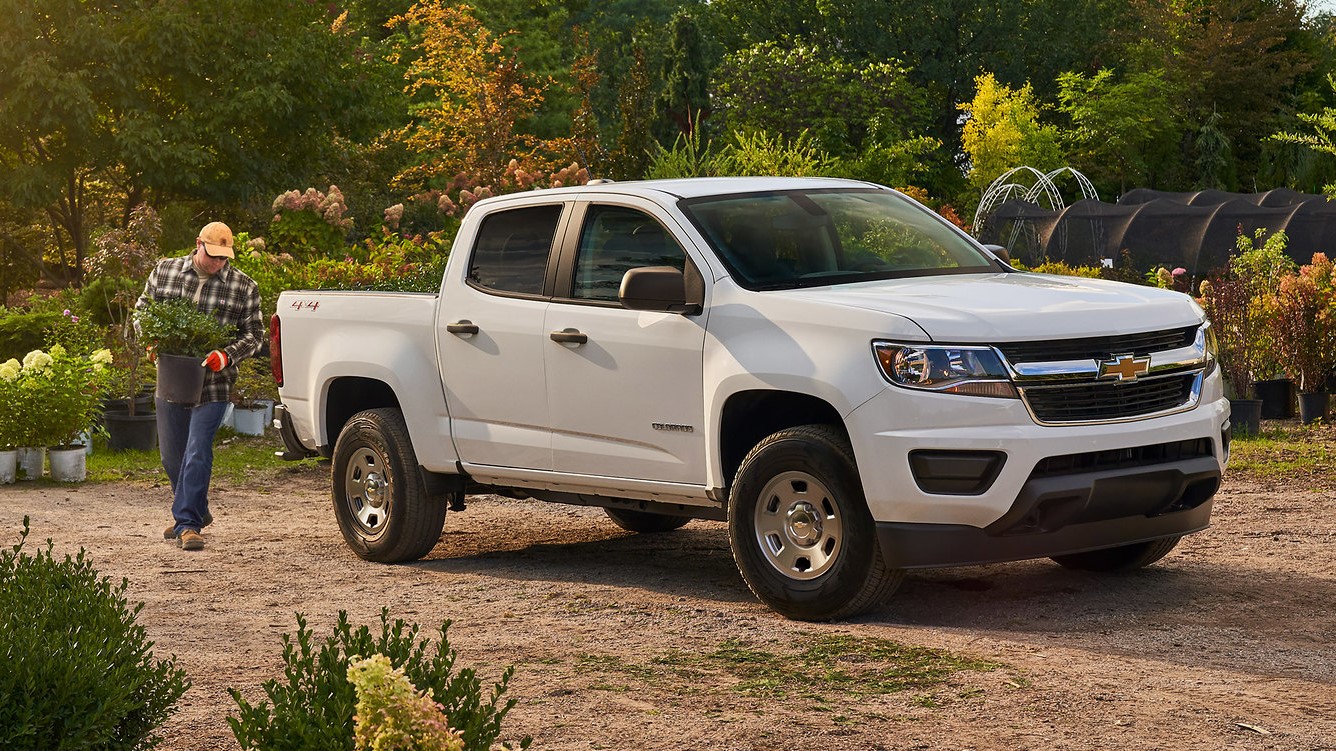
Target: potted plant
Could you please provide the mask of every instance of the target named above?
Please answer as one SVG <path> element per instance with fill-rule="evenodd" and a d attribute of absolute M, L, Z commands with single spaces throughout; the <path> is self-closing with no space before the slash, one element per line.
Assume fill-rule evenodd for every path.
<path fill-rule="evenodd" d="M 152 301 L 137 312 L 135 323 L 138 329 L 140 343 L 154 352 L 156 357 L 158 396 L 168 401 L 186 404 L 197 403 L 202 389 L 205 373 L 202 360 L 210 351 L 221 348 L 233 339 L 233 332 L 210 313 L 199 311 L 190 300 L 181 298 L 162 301 Z"/>
<path fill-rule="evenodd" d="M 1275 314 L 1272 318 L 1272 332 L 1277 350 L 1297 378 L 1301 418 L 1307 423 L 1326 416 L 1329 400 L 1326 381 L 1336 365 L 1336 284 L 1333 280 L 1333 264 L 1323 253 L 1313 255 L 1311 263 L 1300 268 L 1298 273 L 1288 275 L 1282 279 L 1274 299 Z"/>
<path fill-rule="evenodd" d="M 16 359 L 12 358 L 0 364 L 0 484 L 8 484 L 14 482 L 17 476 L 17 462 L 18 448 L 23 444 L 25 425 L 23 418 L 22 394 L 19 389 L 18 380 L 22 370 L 21 363 Z"/>
<path fill-rule="evenodd" d="M 1293 385 L 1281 360 L 1270 323 L 1276 315 L 1275 297 L 1282 279 L 1295 273 L 1299 267 L 1286 253 L 1288 238 L 1285 232 L 1279 230 L 1267 236 L 1265 228 L 1259 228 L 1250 236 L 1241 232 L 1236 239 L 1237 255 L 1231 260 L 1230 269 L 1234 277 L 1241 280 L 1248 288 L 1252 313 L 1261 323 L 1254 335 L 1257 352 L 1254 364 L 1252 394 L 1262 402 L 1262 418 L 1281 419 L 1293 417 Z"/>
<path fill-rule="evenodd" d="M 268 407 L 266 403 L 273 389 L 273 381 L 268 369 L 266 360 L 262 358 L 250 358 L 238 364 L 238 376 L 233 386 L 233 426 L 238 433 L 249 435 L 262 435 L 267 422 Z"/>
<path fill-rule="evenodd" d="M 1248 398 L 1261 362 L 1266 355 L 1262 335 L 1264 323 L 1253 304 L 1248 284 L 1243 280 L 1228 274 L 1219 274 L 1204 280 L 1201 285 L 1202 304 L 1212 325 L 1211 329 L 1218 343 L 1218 361 L 1230 392 L 1231 420 L 1235 435 L 1256 434 L 1260 429 L 1261 401 Z"/>
<path fill-rule="evenodd" d="M 52 479 L 60 481 L 81 481 L 86 478 L 84 433 L 94 424 L 101 411 L 101 404 L 109 373 L 107 367 L 113 360 L 108 349 L 99 349 L 87 355 L 73 353 L 60 343 L 52 343 L 46 351 L 34 350 L 25 356 L 16 384 L 31 432 L 22 438 L 36 447 L 46 447 L 50 459 Z"/>

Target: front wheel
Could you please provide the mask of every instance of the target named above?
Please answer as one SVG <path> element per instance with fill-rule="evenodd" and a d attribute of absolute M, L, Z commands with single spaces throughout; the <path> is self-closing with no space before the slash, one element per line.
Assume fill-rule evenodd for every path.
<path fill-rule="evenodd" d="M 1052 560 L 1067 568 L 1098 572 L 1119 572 L 1135 570 L 1152 564 L 1164 557 L 1177 545 L 1181 537 L 1177 536 L 1116 547 L 1066 555 L 1052 556 Z"/>
<path fill-rule="evenodd" d="M 885 601 L 901 581 L 904 572 L 887 568 L 877 545 L 874 523 L 866 505 L 849 441 L 836 428 L 826 425 L 809 425 L 782 430 L 762 440 L 743 460 L 729 498 L 729 534 L 734 558 L 746 582 L 760 600 L 784 616 L 794 619 L 820 621 L 849 617 L 873 609 Z"/>
<path fill-rule="evenodd" d="M 372 409 L 354 415 L 339 434 L 333 454 L 332 471 L 332 492 L 335 515 L 345 541 L 363 559 L 380 562 L 398 562 L 418 559 L 427 554 L 440 539 L 446 511 L 444 501 L 429 496 L 419 471 L 415 453 L 401 413 L 395 409 Z"/>

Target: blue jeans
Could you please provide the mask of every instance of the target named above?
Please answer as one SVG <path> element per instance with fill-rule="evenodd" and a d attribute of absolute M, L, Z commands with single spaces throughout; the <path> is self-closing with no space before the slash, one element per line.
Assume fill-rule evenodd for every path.
<path fill-rule="evenodd" d="M 156 407 L 159 448 L 163 466 L 171 482 L 173 493 L 172 512 L 178 533 L 186 529 L 201 531 L 208 511 L 208 493 L 213 461 L 213 441 L 225 414 L 227 402 L 209 402 L 192 405 L 175 404 L 157 397 Z"/>

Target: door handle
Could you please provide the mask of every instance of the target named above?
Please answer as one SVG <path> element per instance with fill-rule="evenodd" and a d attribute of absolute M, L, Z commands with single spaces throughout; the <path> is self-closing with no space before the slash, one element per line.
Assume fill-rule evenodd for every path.
<path fill-rule="evenodd" d="M 587 343 L 588 339 L 587 335 L 576 329 L 571 328 L 567 328 L 559 331 L 551 331 L 550 337 L 554 342 L 581 344 Z"/>
<path fill-rule="evenodd" d="M 479 333 L 479 326 L 466 319 L 445 325 L 447 332 L 462 336 L 475 335 Z"/>

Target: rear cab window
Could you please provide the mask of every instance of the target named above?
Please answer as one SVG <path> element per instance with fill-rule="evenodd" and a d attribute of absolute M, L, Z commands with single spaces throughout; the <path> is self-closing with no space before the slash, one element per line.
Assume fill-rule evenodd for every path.
<path fill-rule="evenodd" d="M 469 263 L 467 280 L 470 285 L 483 290 L 502 294 L 539 296 L 544 294 L 549 260 L 563 210 L 561 203 L 496 211 L 483 219 L 477 234 Z"/>

